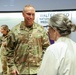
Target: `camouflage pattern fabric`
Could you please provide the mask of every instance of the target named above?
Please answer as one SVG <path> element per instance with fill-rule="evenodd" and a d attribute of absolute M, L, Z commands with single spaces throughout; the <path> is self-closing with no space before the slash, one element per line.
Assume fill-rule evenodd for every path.
<path fill-rule="evenodd" d="M 1 58 L 2 64 L 3 74 L 1 75 L 7 75 L 7 68 L 8 66 L 10 71 L 10 66 L 12 66 L 14 61 L 13 62 L 14 57 L 13 59 L 14 55 L 14 51 L 15 45 L 15 37 L 14 32 L 13 34 L 10 30 L 7 35 L 4 36 L 4 34 L 1 38 L 1 42 L 6 42 L 6 46 L 1 45 Z"/>
<path fill-rule="evenodd" d="M 6 56 L 2 55 L 1 54 L 1 58 L 2 68 L 2 75 L 7 75 L 7 63 Z"/>
<path fill-rule="evenodd" d="M 22 21 L 21 23 L 15 26 L 15 27 L 11 30 L 15 33 L 16 37 L 17 42 L 16 40 L 17 45 L 15 51 L 15 64 L 20 74 L 37 74 L 38 68 L 39 70 L 40 62 L 41 64 L 43 54 L 47 47 L 50 45 L 48 35 L 45 29 L 40 25 L 36 23 L 34 23 L 32 27 L 28 28 L 30 27 L 26 27 L 24 22 Z"/>

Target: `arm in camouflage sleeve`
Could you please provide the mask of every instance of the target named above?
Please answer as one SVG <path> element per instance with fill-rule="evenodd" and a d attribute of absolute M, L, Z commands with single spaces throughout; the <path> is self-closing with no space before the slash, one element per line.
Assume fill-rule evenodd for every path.
<path fill-rule="evenodd" d="M 43 50 L 43 54 L 44 53 L 46 49 L 50 44 L 50 43 L 47 31 L 44 29 L 43 31 L 43 35 L 42 39 L 43 37 L 42 41 L 42 45 L 44 46 L 42 46 Z"/>
<path fill-rule="evenodd" d="M 15 35 L 13 33 L 9 33 L 7 37 L 7 44 L 6 48 L 7 52 L 7 64 L 10 69 L 11 72 L 13 70 L 16 69 L 16 67 L 14 63 L 14 58 L 15 46 Z"/>

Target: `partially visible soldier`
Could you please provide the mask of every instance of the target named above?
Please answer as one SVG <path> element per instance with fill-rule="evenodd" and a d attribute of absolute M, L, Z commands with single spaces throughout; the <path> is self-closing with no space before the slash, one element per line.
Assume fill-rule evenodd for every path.
<path fill-rule="evenodd" d="M 41 63 L 43 54 L 46 49 L 50 44 L 47 31 L 45 30 L 43 26 L 40 25 L 35 22 L 34 23 L 35 15 L 35 8 L 31 5 L 26 5 L 24 8 L 22 13 L 24 18 L 24 21 L 23 21 L 14 27 L 13 28 L 12 30 L 15 34 L 17 38 L 18 36 L 17 40 L 17 44 L 15 52 L 15 66 L 13 68 L 11 67 L 13 70 L 13 75 L 18 75 L 15 73 L 19 73 L 21 75 L 37 75 L 37 73 Z"/>
<path fill-rule="evenodd" d="M 1 25 L 0 30 L 1 34 L 2 32 L 1 41 L 1 55 L 2 69 L 2 75 L 11 75 L 11 73 L 10 70 L 11 72 L 10 68 L 7 67 L 10 67 L 12 64 L 12 62 L 14 54 L 15 40 L 15 38 L 14 33 L 11 32 L 7 25 Z M 9 63 L 10 61 L 10 65 Z"/>

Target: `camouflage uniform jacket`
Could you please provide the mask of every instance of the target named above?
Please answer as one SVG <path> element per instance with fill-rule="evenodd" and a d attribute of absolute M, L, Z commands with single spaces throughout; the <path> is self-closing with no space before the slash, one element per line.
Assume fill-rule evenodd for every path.
<path fill-rule="evenodd" d="M 14 59 L 13 61 L 14 57 L 13 59 L 14 55 L 15 43 L 15 37 L 14 32 L 13 34 L 10 30 L 7 35 L 2 35 L 1 40 L 1 42 L 6 42 L 6 46 L 3 46 L 1 43 L 1 56 L 6 56 L 7 60 L 7 64 L 9 68 L 10 67 L 14 65 Z"/>
<path fill-rule="evenodd" d="M 46 49 L 49 45 L 50 44 L 49 41 L 47 33 L 45 29 L 43 29 L 45 28 L 41 26 L 36 23 L 35 22 L 31 28 L 26 27 L 24 22 L 22 20 L 22 22 L 13 28 L 12 30 L 15 34 L 16 35 L 17 43 L 15 54 L 15 64 L 18 69 L 19 73 L 22 74 L 36 74 L 39 68 L 42 58 L 44 50 L 46 50 Z"/>

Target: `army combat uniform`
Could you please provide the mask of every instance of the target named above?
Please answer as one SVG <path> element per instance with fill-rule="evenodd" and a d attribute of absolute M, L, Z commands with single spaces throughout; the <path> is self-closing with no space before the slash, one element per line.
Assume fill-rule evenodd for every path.
<path fill-rule="evenodd" d="M 39 70 L 40 62 L 41 64 L 43 54 L 46 49 L 49 45 L 50 43 L 49 42 L 48 35 L 45 29 L 43 29 L 45 28 L 41 26 L 34 22 L 33 26 L 29 28 L 30 27 L 26 27 L 24 22 L 22 20 L 22 22 L 13 28 L 12 31 L 15 33 L 17 41 L 17 44 L 15 52 L 15 64 L 18 70 L 20 75 L 23 74 L 23 75 L 26 74 L 24 75 L 31 74 L 37 74 L 38 68 Z M 13 68 L 11 67 L 13 70 L 14 68 L 13 66 Z"/>
<path fill-rule="evenodd" d="M 11 75 L 10 68 L 7 68 L 11 66 L 11 64 L 14 64 L 12 63 L 14 54 L 14 49 L 15 45 L 14 47 L 15 43 L 15 36 L 10 30 L 7 35 L 2 35 L 1 40 L 1 42 L 6 42 L 6 46 L 1 45 L 1 57 L 2 67 L 2 71 L 3 69 L 2 75 Z M 11 55 L 12 55 L 12 56 L 11 57 Z M 10 62 L 10 63 L 9 64 L 9 62 Z"/>

